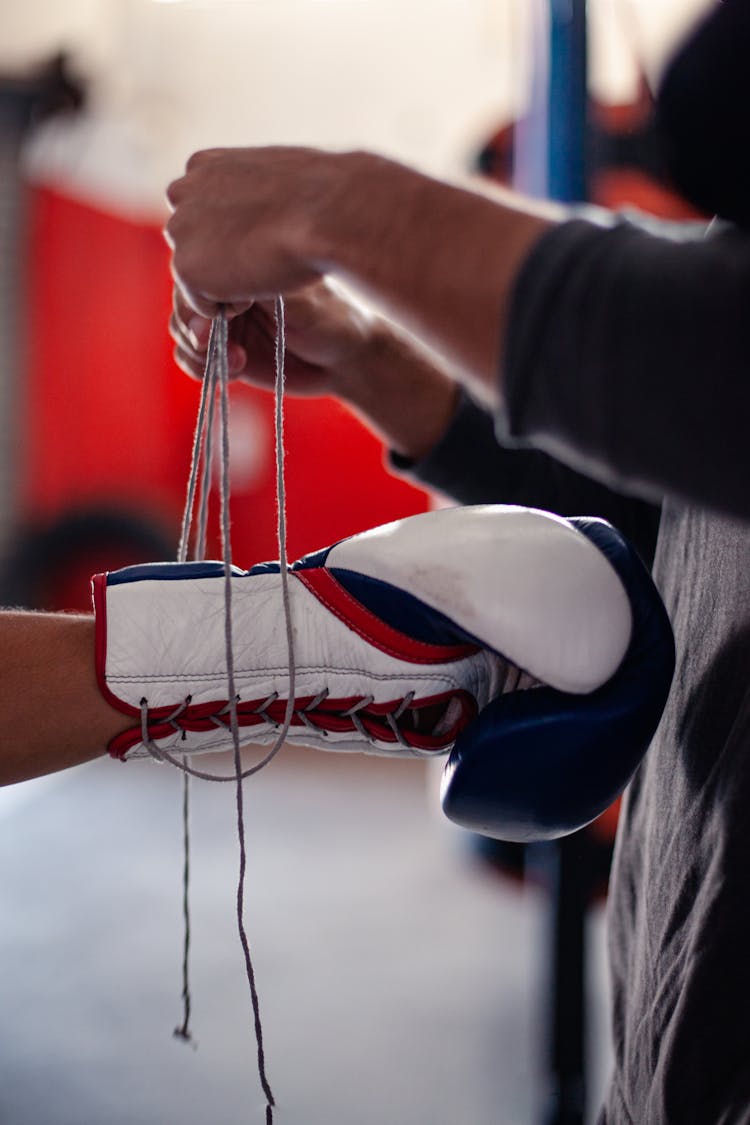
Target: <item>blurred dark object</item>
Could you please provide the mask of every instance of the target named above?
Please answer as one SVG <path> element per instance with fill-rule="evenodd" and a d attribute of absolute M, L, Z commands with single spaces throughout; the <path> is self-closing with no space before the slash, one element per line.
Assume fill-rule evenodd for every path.
<path fill-rule="evenodd" d="M 51 116 L 80 110 L 85 104 L 85 92 L 83 84 L 72 72 L 69 57 L 63 53 L 57 53 L 50 58 L 20 71 L 0 72 L 0 118 L 4 131 L 11 118 L 16 124 L 16 130 L 22 133 L 35 124 Z"/>
<path fill-rule="evenodd" d="M 605 104 L 592 99 L 589 104 L 589 160 L 595 173 L 600 169 L 636 169 L 657 181 L 667 183 L 667 173 L 664 155 L 655 127 L 653 97 L 643 74 L 639 74 L 636 95 L 630 102 Z"/>
<path fill-rule="evenodd" d="M 657 107 L 644 75 L 640 74 L 635 98 L 630 102 L 607 104 L 590 99 L 587 106 L 585 127 L 586 175 L 586 200 L 611 209 L 634 206 L 648 213 L 675 220 L 699 219 L 713 212 L 696 198 L 691 200 L 677 189 L 661 125 L 657 118 Z M 476 157 L 476 168 L 481 174 L 507 186 L 514 184 L 517 123 L 506 124 L 490 137 Z"/>
<path fill-rule="evenodd" d="M 90 577 L 95 573 L 135 564 L 173 557 L 176 551 L 175 542 L 169 542 L 160 527 L 124 512 L 90 509 L 69 513 L 49 522 L 25 527 L 17 537 L 0 568 L 0 604 L 49 611 L 91 611 Z"/>
<path fill-rule="evenodd" d="M 657 128 L 654 99 L 644 74 L 639 73 L 636 97 L 628 103 L 603 104 L 593 100 L 589 103 L 588 132 L 589 197 L 592 202 L 613 209 L 631 205 L 650 214 L 674 220 L 700 219 L 702 215 L 674 186 L 669 170 L 662 139 Z"/>
<path fill-rule="evenodd" d="M 472 837 L 472 853 L 488 872 L 520 884 L 528 883 L 550 891 L 556 877 L 551 879 L 544 846 L 528 846 L 522 843 L 502 841 L 480 836 Z M 587 907 L 604 902 L 607 895 L 613 843 L 616 832 L 620 805 L 619 799 L 599 817 L 575 835 L 582 841 L 581 846 L 585 851 L 585 898 Z"/>
<path fill-rule="evenodd" d="M 702 210 L 742 225 L 750 225 L 750 118 L 747 111 L 750 82 L 750 7 L 745 0 L 725 0 L 711 9 L 711 13 L 681 47 L 665 72 L 657 98 L 657 125 L 669 173 L 681 192 Z"/>

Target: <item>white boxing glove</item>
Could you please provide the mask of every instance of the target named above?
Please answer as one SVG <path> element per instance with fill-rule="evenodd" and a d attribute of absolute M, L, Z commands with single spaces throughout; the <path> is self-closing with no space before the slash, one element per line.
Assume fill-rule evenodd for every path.
<path fill-rule="evenodd" d="M 569 521 L 537 510 L 500 506 L 477 506 L 424 513 L 359 534 L 295 562 L 288 575 L 296 673 L 295 705 L 287 741 L 321 748 L 416 756 L 444 753 L 490 701 L 503 693 L 546 685 L 567 693 L 590 693 L 613 676 L 629 647 L 633 617 L 625 588 L 604 553 Z M 134 720 L 132 727 L 112 740 L 111 755 L 126 758 L 232 749 L 228 715 L 223 563 L 146 564 L 94 577 L 97 676 L 107 701 Z M 242 743 L 275 742 L 286 711 L 289 678 L 281 579 L 277 562 L 232 574 L 232 623 L 237 709 Z"/>

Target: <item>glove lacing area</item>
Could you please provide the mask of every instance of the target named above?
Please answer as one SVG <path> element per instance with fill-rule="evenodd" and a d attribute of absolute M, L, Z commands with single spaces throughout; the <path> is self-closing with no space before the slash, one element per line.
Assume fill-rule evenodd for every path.
<path fill-rule="evenodd" d="M 239 695 L 235 697 L 235 706 L 241 726 L 249 727 L 247 738 L 252 741 L 252 727 L 261 723 L 288 735 L 291 726 L 303 726 L 318 739 L 328 739 L 332 733 L 357 733 L 361 739 L 374 747 L 382 746 L 383 742 L 392 742 L 411 755 L 428 757 L 447 752 L 459 731 L 476 714 L 476 705 L 468 693 L 453 693 L 438 702 L 412 708 L 416 693 L 415 689 L 388 705 L 378 705 L 371 711 L 376 698 L 371 694 L 346 700 L 346 706 L 336 706 L 343 701 L 334 700 L 324 710 L 321 705 L 329 699 L 329 689 L 325 688 L 313 697 L 294 701 L 289 728 L 278 713 L 283 705 L 285 713 L 288 701 L 275 691 L 255 705 L 243 704 Z M 188 729 L 194 730 L 197 724 L 185 725 L 193 697 L 188 696 L 170 713 L 153 721 L 146 697 L 140 699 L 141 742 L 155 761 L 173 764 L 196 777 L 216 781 L 236 781 L 236 775 L 222 776 L 204 773 L 174 758 L 174 754 L 158 745 L 151 735 L 150 727 L 152 722 L 160 728 L 169 727 L 184 739 Z M 231 706 L 228 701 L 219 710 L 200 716 L 201 730 L 209 723 L 218 729 L 231 731 Z M 245 778 L 258 769 L 252 766 L 240 775 Z"/>
<path fill-rule="evenodd" d="M 414 757 L 430 758 L 447 752 L 460 732 L 477 714 L 478 706 L 474 696 L 464 690 L 445 692 L 428 700 L 418 698 L 416 688 L 387 704 L 375 704 L 373 694 L 331 700 L 329 688 L 323 688 L 317 694 L 293 700 L 289 725 L 287 719 L 288 700 L 275 690 L 262 700 L 243 701 L 239 694 L 234 699 L 239 726 L 246 728 L 246 741 L 253 742 L 253 729 L 262 723 L 287 737 L 294 727 L 303 727 L 318 740 L 330 739 L 331 734 L 355 733 L 365 742 L 382 751 L 384 743 L 391 743 Z M 201 708 L 197 720 L 191 710 L 193 697 L 189 695 L 164 716 L 162 707 L 157 718 L 150 710 L 147 697 L 140 699 L 140 720 L 141 742 L 155 761 L 173 764 L 198 778 L 215 781 L 235 781 L 235 775 L 223 776 L 204 773 L 174 758 L 175 746 L 171 751 L 159 746 L 152 735 L 152 730 L 158 729 L 163 739 L 165 727 L 184 739 L 189 731 L 206 730 L 211 726 L 231 732 L 231 704 L 225 701 L 210 713 Z M 497 679 L 493 696 L 527 690 L 546 685 L 505 658 L 498 656 L 494 658 Z M 257 770 L 253 765 L 240 776 L 246 777 Z"/>

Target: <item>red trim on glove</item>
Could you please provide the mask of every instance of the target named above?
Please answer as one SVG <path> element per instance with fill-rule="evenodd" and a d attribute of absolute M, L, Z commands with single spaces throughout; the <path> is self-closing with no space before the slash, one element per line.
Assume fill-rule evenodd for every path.
<path fill-rule="evenodd" d="M 391 656 L 417 665 L 447 663 L 466 658 L 479 651 L 479 646 L 471 644 L 440 645 L 417 640 L 386 624 L 349 594 L 327 570 L 320 568 L 295 573 L 316 599 L 368 643 Z M 92 580 L 96 624 L 95 637 L 95 663 L 98 686 L 105 700 L 118 711 L 130 717 L 140 720 L 140 710 L 117 697 L 108 686 L 106 674 L 107 635 L 107 574 L 97 574 Z M 477 714 L 476 702 L 468 692 L 462 690 L 414 700 L 408 709 L 415 710 L 455 699 L 461 704 L 461 714 L 451 728 L 438 737 L 416 731 L 402 732 L 408 745 L 417 750 L 439 752 L 451 746 L 458 734 Z M 356 732 L 352 718 L 342 715 L 362 698 L 326 699 L 313 711 L 306 711 L 314 696 L 296 699 L 296 710 L 305 710 L 306 716 L 317 728 L 335 733 Z M 401 701 L 397 700 L 371 705 L 357 712 L 358 718 L 370 738 L 386 744 L 397 744 L 398 740 L 383 716 L 396 710 Z M 199 732 L 217 728 L 213 719 L 226 705 L 226 700 L 190 705 L 178 715 L 179 728 Z M 156 742 L 175 733 L 175 724 L 163 721 L 173 714 L 179 702 L 176 698 L 172 703 L 148 710 L 149 735 Z M 123 760 L 130 749 L 141 741 L 140 721 L 136 726 L 121 732 L 110 741 L 108 751 L 111 756 Z M 252 737 L 252 728 L 266 724 L 268 720 L 255 712 L 263 700 L 240 701 L 238 709 L 239 725 L 248 729 L 248 742 Z M 279 725 L 285 720 L 286 700 L 278 699 L 265 710 L 268 718 Z M 298 729 L 306 724 L 295 713 L 291 725 Z"/>
<path fill-rule="evenodd" d="M 409 748 L 436 753 L 444 751 L 453 743 L 460 732 L 477 714 L 476 702 L 469 692 L 461 690 L 454 692 L 446 692 L 412 701 L 407 710 L 417 710 L 458 700 L 462 711 L 449 730 L 438 736 L 411 730 L 401 732 Z M 215 717 L 227 707 L 226 701 L 222 700 L 190 705 L 178 716 L 177 725 L 162 721 L 175 712 L 177 700 L 172 704 L 148 710 L 148 734 L 153 741 L 174 735 L 177 728 L 198 732 L 216 730 Z M 307 718 L 316 728 L 333 733 L 355 733 L 355 723 L 342 713 L 356 704 L 361 697 L 337 699 L 325 698 L 314 711 L 305 710 L 315 697 L 309 696 L 295 699 L 295 711 L 304 710 Z M 395 711 L 401 701 L 397 700 L 370 705 L 357 711 L 357 717 L 371 738 L 382 743 L 395 745 L 399 742 L 384 716 Z M 263 699 L 240 701 L 238 708 L 238 724 L 247 734 L 245 741 L 252 742 L 252 727 L 268 726 L 266 717 L 256 712 Z M 115 735 L 109 746 L 110 756 L 123 760 L 129 749 L 141 742 L 141 725 Z M 266 708 L 264 714 L 279 727 L 283 724 L 287 700 L 279 698 Z M 305 725 L 296 712 L 290 726 L 298 730 Z M 179 743 L 171 748 L 179 752 Z"/>
<path fill-rule="evenodd" d="M 464 642 L 452 645 L 443 645 L 417 640 L 387 624 L 353 597 L 326 568 L 294 571 L 294 576 L 302 582 L 319 602 L 371 645 L 397 659 L 416 664 L 447 663 L 465 658 L 478 652 L 480 646 Z"/>

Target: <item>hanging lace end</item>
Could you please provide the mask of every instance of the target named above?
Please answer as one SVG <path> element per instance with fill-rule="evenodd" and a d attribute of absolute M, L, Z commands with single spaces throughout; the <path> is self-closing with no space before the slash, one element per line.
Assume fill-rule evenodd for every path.
<path fill-rule="evenodd" d="M 186 1025 L 174 1027 L 173 1033 L 173 1037 L 190 1046 L 193 1050 L 197 1050 L 198 1045 L 191 1032 Z"/>

